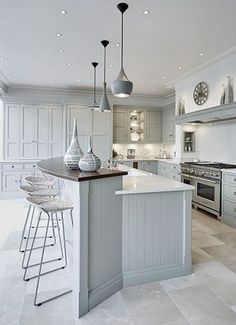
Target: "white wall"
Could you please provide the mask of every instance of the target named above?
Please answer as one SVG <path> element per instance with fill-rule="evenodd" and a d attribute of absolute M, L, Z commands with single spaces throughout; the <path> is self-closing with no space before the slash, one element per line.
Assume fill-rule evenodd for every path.
<path fill-rule="evenodd" d="M 197 149 L 199 152 L 199 158 L 202 160 L 209 160 L 213 161 L 226 162 L 236 164 L 236 122 L 227 122 L 229 123 L 217 124 L 213 124 L 210 126 L 201 126 L 197 128 L 196 136 L 197 140 Z"/>
<path fill-rule="evenodd" d="M 4 138 L 4 115 L 3 113 L 4 109 L 4 105 L 2 100 L 0 98 L 0 160 L 3 159 L 3 154 Z"/>
<path fill-rule="evenodd" d="M 234 99 L 236 102 L 236 53 L 235 53 L 218 61 L 179 81 L 175 83 L 176 97 L 176 106 L 180 95 L 185 101 L 185 112 L 187 113 L 219 105 L 222 91 L 222 84 L 226 82 L 226 77 L 230 75 L 233 79 L 233 85 L 235 97 Z M 202 160 L 207 160 L 227 162 L 236 163 L 236 121 L 232 121 L 227 123 L 201 126 L 197 127 L 187 126 L 176 126 L 176 153 L 177 157 L 187 158 L 195 158 L 195 154 L 183 153 L 183 130 L 187 128 L 191 127 L 196 129 L 196 150 L 199 151 L 199 158 Z M 196 85 L 199 81 L 205 81 L 209 87 L 209 97 L 204 105 L 199 106 L 194 103 L 193 96 L 193 91 Z"/>
<path fill-rule="evenodd" d="M 219 105 L 222 91 L 222 84 L 226 84 L 226 77 L 230 75 L 233 79 L 233 85 L 235 97 L 236 100 L 236 53 L 230 56 L 223 59 L 218 62 L 211 65 L 178 82 L 175 84 L 176 96 L 176 106 L 180 95 L 185 101 L 185 109 L 186 113 Z M 196 85 L 199 81 L 204 81 L 208 84 L 209 90 L 209 95 L 208 99 L 205 104 L 200 106 L 196 105 L 193 99 L 193 91 Z"/>

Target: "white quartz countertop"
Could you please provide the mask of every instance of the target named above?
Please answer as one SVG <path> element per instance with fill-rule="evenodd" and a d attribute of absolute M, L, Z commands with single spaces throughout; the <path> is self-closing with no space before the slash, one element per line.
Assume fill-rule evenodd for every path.
<path fill-rule="evenodd" d="M 117 191 L 116 194 L 121 195 L 133 194 L 142 193 L 153 193 L 162 192 L 185 191 L 190 191 L 194 190 L 194 187 L 174 180 L 163 176 L 153 174 L 138 170 L 122 165 L 118 165 L 118 170 L 124 170 L 128 171 L 128 176 L 123 176 L 123 186 L 122 190 Z"/>
<path fill-rule="evenodd" d="M 139 156 L 135 157 L 137 158 L 131 159 L 126 158 L 119 160 L 118 161 L 118 162 L 122 162 L 129 161 L 133 162 L 134 161 L 162 161 L 167 163 L 178 164 L 179 164 L 186 161 L 186 159 L 174 158 L 166 158 L 166 159 L 150 156 L 143 157 Z"/>

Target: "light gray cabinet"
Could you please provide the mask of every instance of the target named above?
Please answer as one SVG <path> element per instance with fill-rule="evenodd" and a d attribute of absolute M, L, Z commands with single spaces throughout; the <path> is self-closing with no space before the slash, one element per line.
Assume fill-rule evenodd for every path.
<path fill-rule="evenodd" d="M 162 133 L 161 126 L 161 112 L 159 111 L 147 111 L 146 114 L 146 142 L 149 143 L 157 142 L 161 142 L 162 138 L 161 137 L 161 131 Z"/>
<path fill-rule="evenodd" d="M 122 143 L 127 142 L 129 141 L 128 130 L 128 110 L 126 109 L 122 110 L 114 110 L 113 113 L 113 143 Z"/>
<path fill-rule="evenodd" d="M 227 173 L 223 172 L 222 193 L 222 206 L 221 221 L 227 224 L 236 228 L 236 173 Z"/>
<path fill-rule="evenodd" d="M 143 162 L 139 164 L 141 165 L 140 168 L 142 170 L 153 174 L 157 174 L 158 172 L 158 162 L 156 161 L 151 162 L 147 161 L 149 162 Z"/>
<path fill-rule="evenodd" d="M 13 158 L 11 159 L 19 158 L 20 156 L 20 122 L 19 124 L 20 118 L 20 106 L 18 105 L 5 105 L 5 112 L 4 125 L 5 133 L 4 131 L 5 145 L 5 158 L 8 159 Z"/>
<path fill-rule="evenodd" d="M 174 143 L 175 141 L 175 125 L 174 123 L 175 113 L 174 109 L 169 109 L 165 110 L 165 108 L 162 112 L 162 142 L 167 143 Z"/>
<path fill-rule="evenodd" d="M 92 136 L 93 152 L 103 161 L 105 161 L 111 157 L 112 145 L 111 128 L 112 130 L 112 115 L 108 113 L 94 112 L 90 111 L 87 107 L 81 107 L 77 105 L 68 105 L 67 110 L 67 128 L 68 132 L 67 141 L 67 146 L 69 145 L 71 138 L 73 130 L 73 122 L 74 118 L 77 118 L 77 122 L 79 142 L 82 149 L 85 154 L 88 150 L 89 144 L 89 137 Z"/>
<path fill-rule="evenodd" d="M 9 105 L 5 104 L 5 135 L 4 140 L 5 146 L 4 155 L 5 159 L 41 159 L 63 155 L 63 112 L 62 107 L 58 106 L 19 105 Z"/>
<path fill-rule="evenodd" d="M 180 170 L 180 165 L 178 164 L 162 161 L 159 161 L 158 164 L 158 174 L 166 177 L 171 178 L 175 180 L 180 182 L 181 181 Z"/>

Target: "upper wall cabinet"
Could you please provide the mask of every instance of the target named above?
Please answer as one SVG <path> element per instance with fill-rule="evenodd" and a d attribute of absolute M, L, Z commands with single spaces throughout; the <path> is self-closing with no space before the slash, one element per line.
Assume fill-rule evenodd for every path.
<path fill-rule="evenodd" d="M 161 142 L 161 112 L 157 111 L 147 111 L 146 114 L 146 142 L 149 143 L 157 142 Z"/>
<path fill-rule="evenodd" d="M 113 113 L 113 142 L 116 143 L 121 143 L 128 142 L 129 137 L 128 136 L 128 110 L 124 109 L 125 110 L 114 110 Z"/>
<path fill-rule="evenodd" d="M 162 112 L 162 142 L 167 143 L 174 143 L 175 141 L 175 125 L 174 123 L 175 113 L 174 109 L 169 109 L 165 110 L 165 108 Z"/>
<path fill-rule="evenodd" d="M 63 136 L 62 132 L 63 128 L 63 112 L 62 107 L 56 106 L 48 107 L 50 106 L 25 105 L 5 105 L 5 159 L 42 159 L 50 157 L 59 156 L 63 154 Z"/>
<path fill-rule="evenodd" d="M 77 118 L 77 122 L 79 142 L 82 149 L 85 154 L 88 150 L 89 144 L 89 137 L 92 136 L 93 150 L 96 155 L 103 161 L 107 160 L 111 157 L 112 145 L 111 127 L 112 123 L 112 114 L 108 113 L 104 113 L 91 111 L 86 107 L 81 107 L 77 105 L 67 105 L 67 146 L 69 145 L 71 138 L 73 130 L 73 122 L 74 118 Z"/>
<path fill-rule="evenodd" d="M 159 109 L 137 108 L 130 109 L 129 107 L 121 108 L 113 110 L 113 143 L 154 143 L 161 142 L 161 112 Z"/>

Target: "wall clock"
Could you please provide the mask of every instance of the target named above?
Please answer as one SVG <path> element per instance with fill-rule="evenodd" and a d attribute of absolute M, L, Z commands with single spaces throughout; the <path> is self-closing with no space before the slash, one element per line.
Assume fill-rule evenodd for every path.
<path fill-rule="evenodd" d="M 205 103 L 208 97 L 209 92 L 207 84 L 204 82 L 199 82 L 196 86 L 193 93 L 193 98 L 195 102 L 197 105 L 201 105 Z"/>

